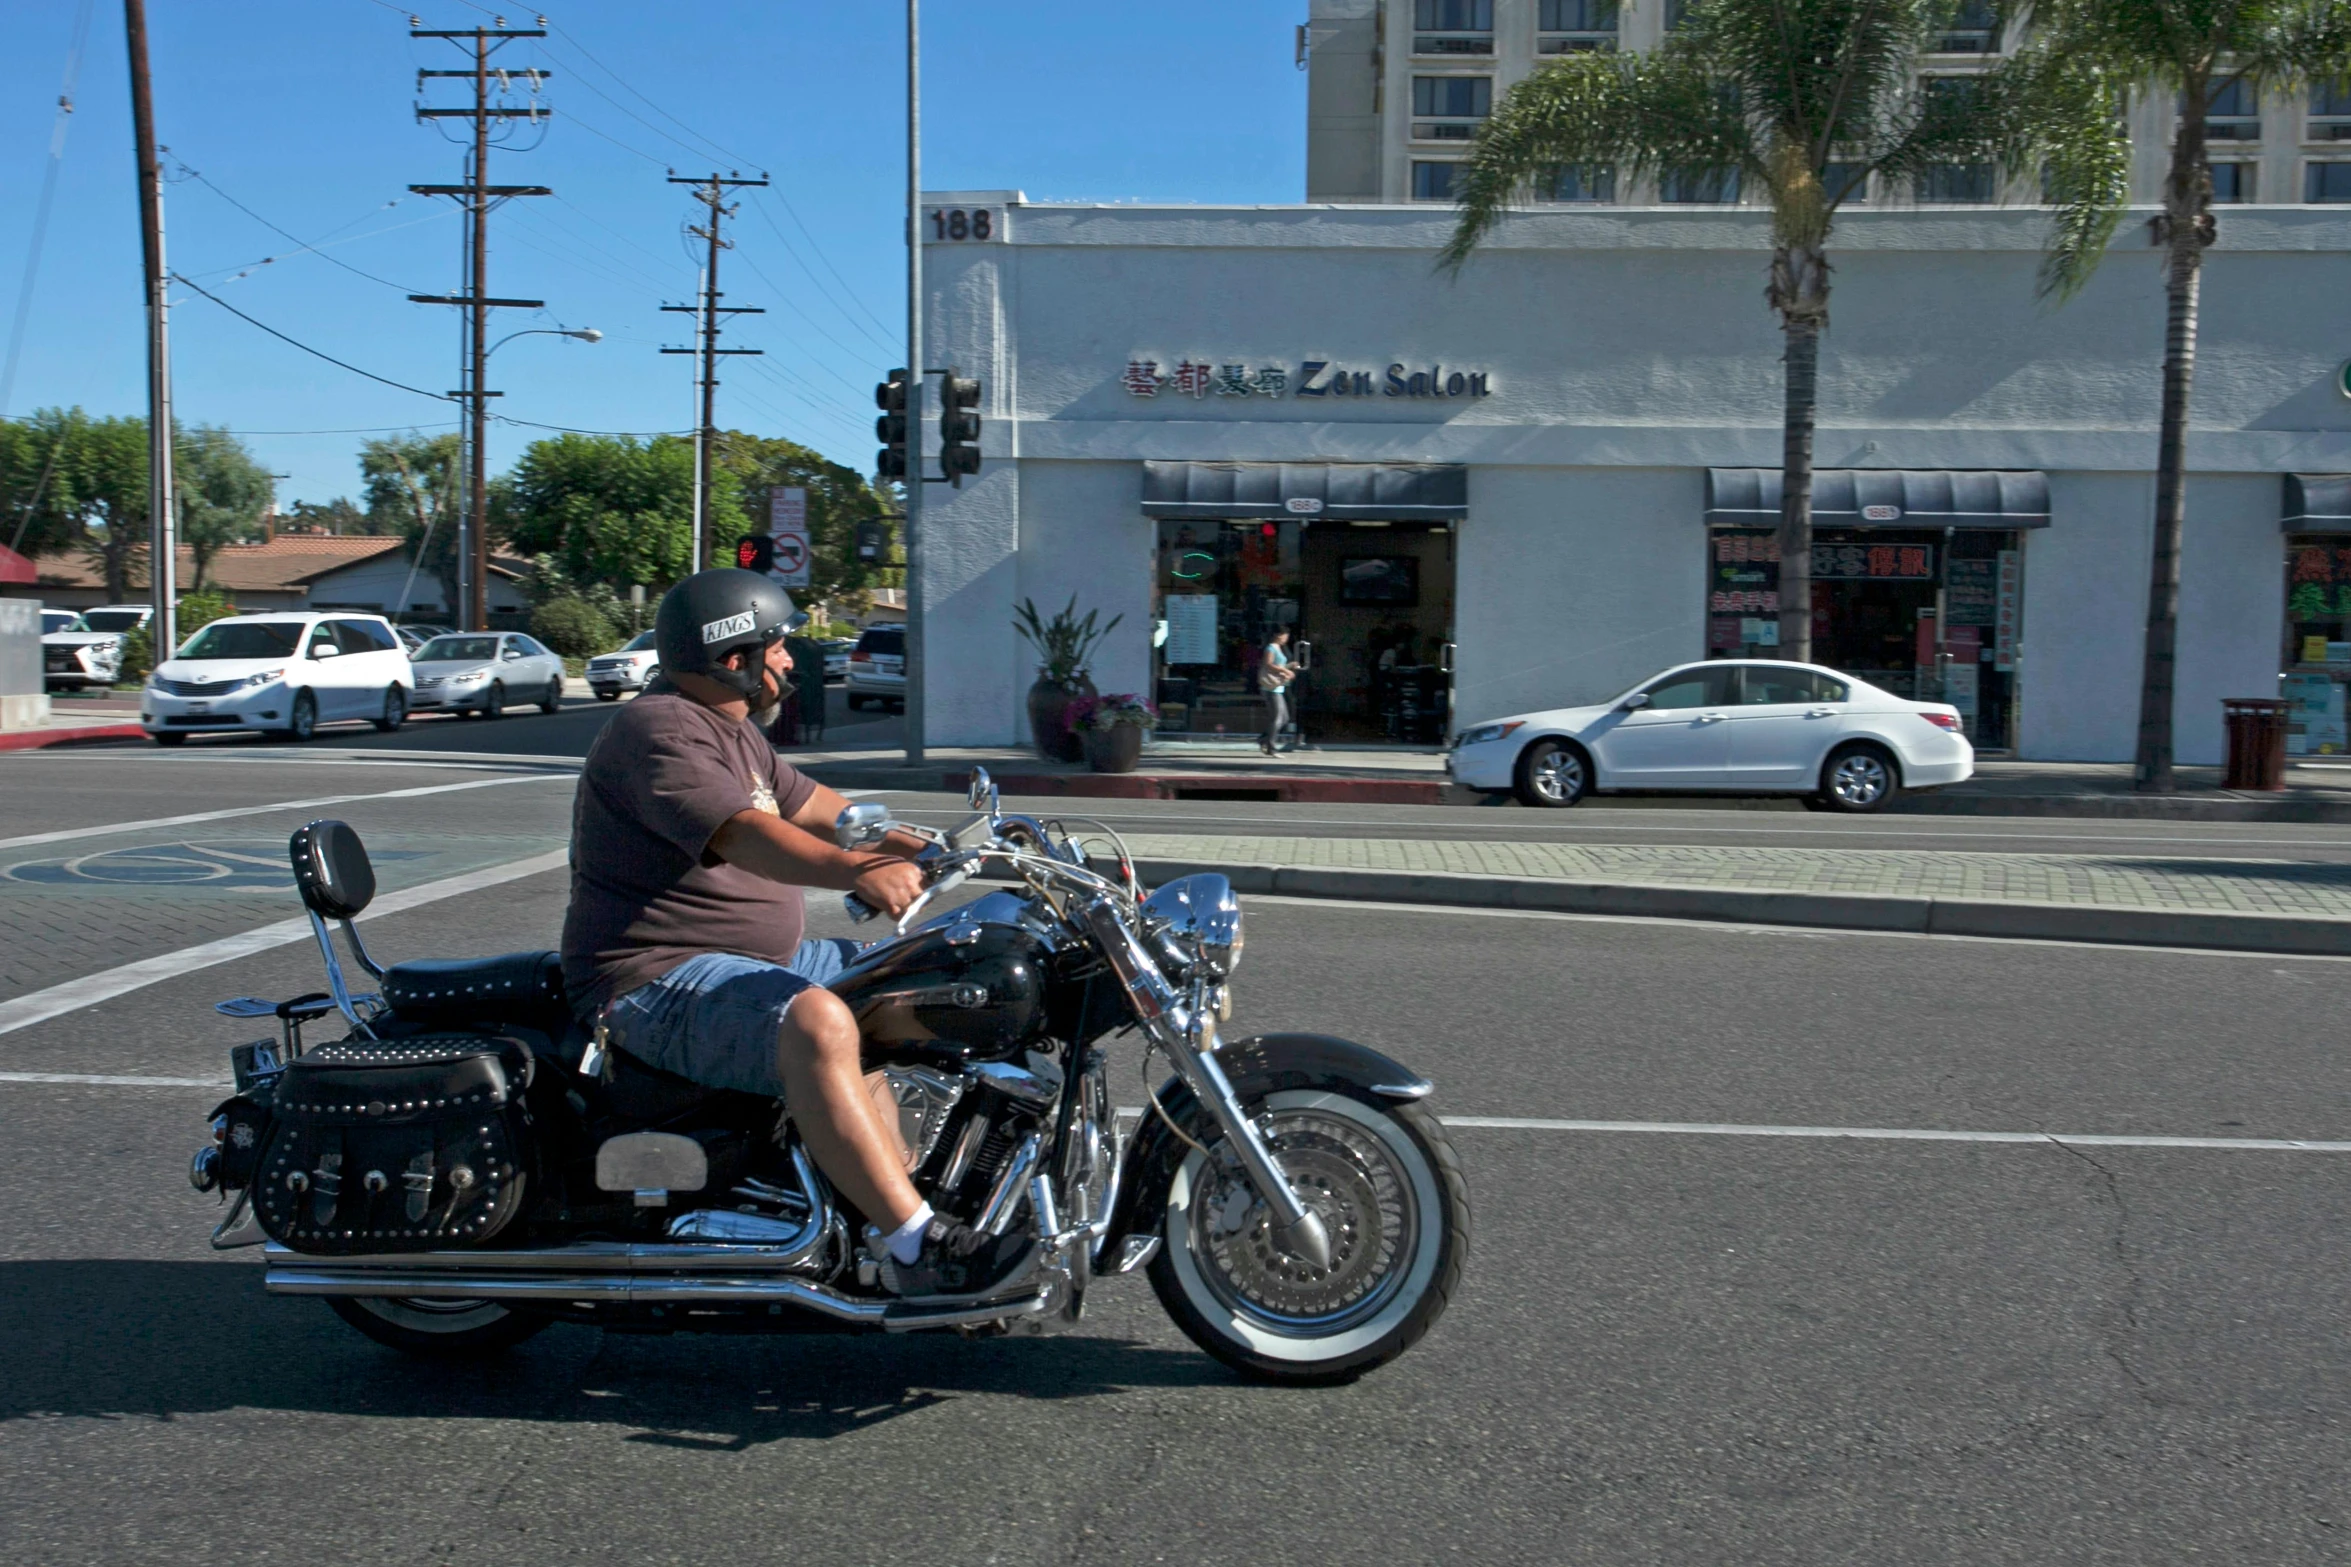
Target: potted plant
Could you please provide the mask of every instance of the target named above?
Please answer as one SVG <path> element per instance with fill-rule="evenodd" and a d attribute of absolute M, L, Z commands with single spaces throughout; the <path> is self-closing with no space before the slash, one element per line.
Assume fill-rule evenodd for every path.
<path fill-rule="evenodd" d="M 1157 713 L 1151 704 L 1139 695 L 1131 693 L 1081 697 L 1070 702 L 1063 715 L 1069 730 L 1080 738 L 1084 755 L 1094 772 L 1129 773 L 1139 764 L 1144 734 L 1157 724 Z"/>
<path fill-rule="evenodd" d="M 1064 713 L 1074 699 L 1098 695 L 1089 675 L 1090 655 L 1097 643 L 1124 618 L 1120 615 L 1097 627 L 1098 612 L 1090 610 L 1082 620 L 1074 615 L 1074 594 L 1063 610 L 1047 620 L 1039 614 L 1031 600 L 1023 600 L 1015 612 L 1016 632 L 1033 646 L 1039 659 L 1038 676 L 1026 699 L 1033 740 L 1040 753 L 1050 759 L 1073 762 L 1083 755 L 1082 744 L 1065 722 Z"/>

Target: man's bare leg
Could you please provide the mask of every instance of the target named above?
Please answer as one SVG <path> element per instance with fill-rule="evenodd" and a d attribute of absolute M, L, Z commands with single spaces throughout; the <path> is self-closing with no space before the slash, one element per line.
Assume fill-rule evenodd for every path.
<path fill-rule="evenodd" d="M 777 1062 L 793 1120 L 817 1165 L 849 1201 L 885 1234 L 907 1223 L 923 1203 L 908 1177 L 895 1126 L 884 1126 L 863 1072 L 856 1019 L 837 995 L 820 988 L 804 992 L 790 1004 L 778 1033 Z"/>

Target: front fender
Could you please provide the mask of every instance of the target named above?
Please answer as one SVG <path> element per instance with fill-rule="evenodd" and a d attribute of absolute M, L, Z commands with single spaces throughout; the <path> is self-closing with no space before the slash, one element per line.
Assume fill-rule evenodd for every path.
<path fill-rule="evenodd" d="M 1344 1089 L 1399 1100 L 1425 1099 L 1434 1086 L 1419 1074 L 1372 1048 L 1337 1037 L 1300 1033 L 1276 1033 L 1227 1042 L 1216 1058 L 1243 1102 L 1287 1089 Z M 1110 1257 L 1129 1234 L 1154 1234 L 1161 1224 L 1172 1174 L 1188 1147 L 1148 1105 L 1124 1155 L 1119 1195 L 1101 1251 Z M 1216 1130 L 1214 1119 L 1180 1080 L 1171 1078 L 1159 1088 L 1159 1099 L 1169 1118 L 1196 1140 L 1207 1144 Z"/>

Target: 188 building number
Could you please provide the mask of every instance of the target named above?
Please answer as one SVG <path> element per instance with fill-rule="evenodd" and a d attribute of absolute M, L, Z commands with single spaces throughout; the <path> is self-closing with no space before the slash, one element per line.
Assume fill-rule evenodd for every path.
<path fill-rule="evenodd" d="M 933 225 L 935 241 L 987 241 L 999 236 L 999 218 L 989 209 L 940 208 L 931 210 L 929 216 Z"/>

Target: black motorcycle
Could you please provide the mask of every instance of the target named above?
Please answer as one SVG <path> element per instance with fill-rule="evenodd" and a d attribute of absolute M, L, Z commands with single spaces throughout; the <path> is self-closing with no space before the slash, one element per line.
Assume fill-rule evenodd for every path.
<path fill-rule="evenodd" d="M 1469 1234 L 1467 1187 L 1422 1077 L 1364 1045 L 1314 1034 L 1220 1037 L 1242 944 L 1242 911 L 1225 877 L 1197 873 L 1143 894 L 1124 846 L 1107 826 L 1002 813 L 985 773 L 974 772 L 970 817 L 945 833 L 893 821 L 879 803 L 851 805 L 835 828 L 844 849 L 902 831 L 928 840 L 922 898 L 832 985 L 861 1021 L 868 1067 L 886 1074 L 919 1189 L 934 1208 L 999 1236 L 1019 1225 L 1032 1240 L 1023 1266 L 983 1295 L 900 1299 L 883 1290 L 862 1220 L 825 1181 L 775 1100 L 705 1087 L 653 1069 L 572 1020 L 554 952 L 377 966 L 351 924 L 375 892 L 365 848 L 346 823 L 315 821 L 292 835 L 293 870 L 325 964 L 330 991 L 279 1002 L 223 1001 L 226 1015 L 278 1018 L 281 1036 L 233 1049 L 235 1083 L 190 1171 L 196 1189 L 235 1197 L 214 1245 L 263 1245 L 269 1293 L 317 1296 L 367 1336 L 404 1351 L 452 1357 L 498 1351 L 559 1320 L 625 1331 L 1052 1331 L 1077 1321 L 1095 1277 L 1146 1269 L 1163 1306 L 1198 1346 L 1245 1373 L 1290 1383 L 1342 1380 L 1395 1357 L 1426 1333 L 1460 1282 Z M 1145 1108 L 1130 1127 L 1113 1108 L 1106 1044 L 1130 1032 L 1143 1043 Z M 1009 884 L 917 925 L 926 904 L 983 871 Z M 351 993 L 327 922 L 380 991 Z M 305 1049 L 302 1029 L 333 1014 L 345 1036 Z M 1149 1087 L 1154 1053 L 1174 1072 Z"/>

